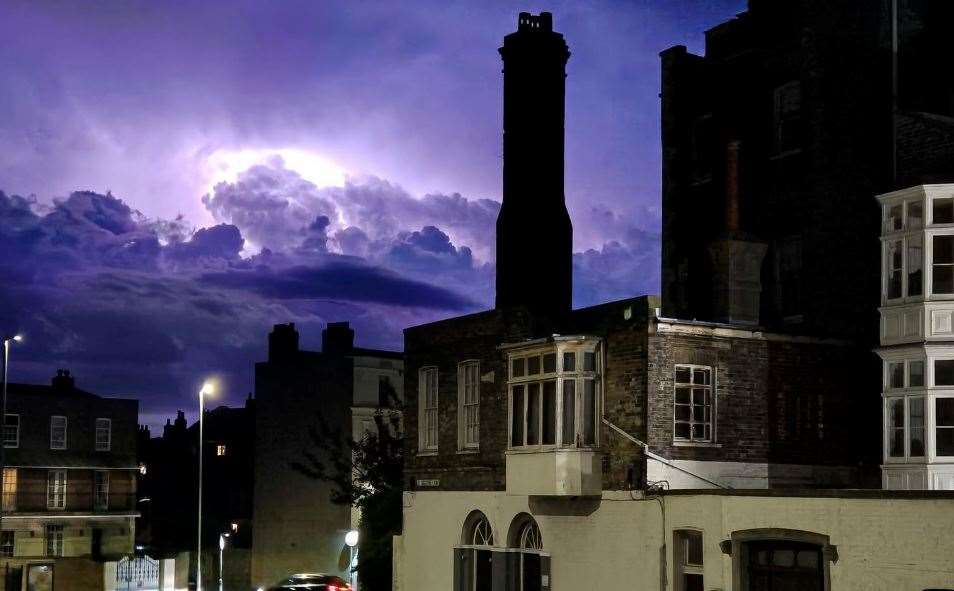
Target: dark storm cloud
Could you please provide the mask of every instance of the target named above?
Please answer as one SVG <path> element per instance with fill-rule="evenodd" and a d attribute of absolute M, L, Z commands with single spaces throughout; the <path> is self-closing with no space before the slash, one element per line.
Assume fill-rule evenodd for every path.
<path fill-rule="evenodd" d="M 222 376 L 242 393 L 249 382 L 249 363 L 264 358 L 264 339 L 273 322 L 294 321 L 315 338 L 326 321 L 347 319 L 365 331 L 358 337 L 365 345 L 399 347 L 401 327 L 477 307 L 478 303 L 453 291 L 382 268 L 374 261 L 327 252 L 324 246 L 329 220 L 325 215 L 313 218 L 285 251 L 267 251 L 243 259 L 244 234 L 237 225 L 223 224 L 189 231 L 184 220 L 149 220 L 112 195 L 78 192 L 45 208 L 28 199 L 0 193 L 0 299 L 0 331 L 27 333 L 27 341 L 15 351 L 14 378 L 44 382 L 56 367 L 70 367 L 85 387 L 120 394 L 132 388 L 150 414 L 159 405 L 188 406 L 193 385 L 209 372 Z M 395 245 L 405 242 L 442 256 L 460 252 L 437 228 L 393 236 Z M 284 232 L 288 228 L 278 224 L 274 232 Z M 248 197 L 236 193 L 234 203 Z M 260 196 L 259 186 L 247 189 Z"/>

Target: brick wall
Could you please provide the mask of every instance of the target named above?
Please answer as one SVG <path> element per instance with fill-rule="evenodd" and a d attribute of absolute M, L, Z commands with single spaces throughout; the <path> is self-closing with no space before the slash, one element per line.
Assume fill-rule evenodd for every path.
<path fill-rule="evenodd" d="M 878 364 L 872 353 L 846 344 L 815 342 L 657 334 L 650 337 L 649 410 L 649 445 L 652 450 L 672 459 L 848 466 L 863 464 L 876 471 L 880 457 L 880 399 L 872 388 L 870 376 L 878 377 Z M 676 364 L 708 365 L 714 367 L 716 447 L 686 447 L 673 445 L 674 368 Z"/>

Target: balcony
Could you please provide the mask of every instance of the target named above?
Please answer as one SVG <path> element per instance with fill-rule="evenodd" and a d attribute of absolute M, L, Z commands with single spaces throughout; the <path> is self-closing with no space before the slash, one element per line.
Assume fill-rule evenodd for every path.
<path fill-rule="evenodd" d="M 602 454 L 592 449 L 575 448 L 547 449 L 535 451 L 508 451 L 506 455 L 506 493 L 512 495 L 545 496 L 567 497 L 574 496 L 597 496 L 602 494 Z"/>
<path fill-rule="evenodd" d="M 130 513 L 137 509 L 135 495 L 130 493 L 111 493 L 104 497 L 90 493 L 81 493 L 68 491 L 64 503 L 59 503 L 45 493 L 20 492 L 16 493 L 3 493 L 3 513 L 37 514 L 56 513 L 91 513 L 107 515 L 113 513 Z"/>

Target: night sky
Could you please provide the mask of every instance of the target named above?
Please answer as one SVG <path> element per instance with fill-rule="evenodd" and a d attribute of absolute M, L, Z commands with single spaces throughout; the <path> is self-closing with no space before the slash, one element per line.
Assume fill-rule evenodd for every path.
<path fill-rule="evenodd" d="M 140 398 L 142 422 L 156 427 L 179 408 L 196 415 L 196 392 L 205 375 L 220 377 L 222 403 L 239 404 L 252 387 L 253 363 L 265 359 L 266 334 L 275 322 L 297 323 L 304 347 L 318 349 L 323 323 L 350 319 L 360 346 L 401 349 L 403 327 L 493 306 L 494 224 L 500 200 L 502 80 L 498 49 L 504 35 L 515 30 L 517 12 L 549 10 L 568 41 L 566 195 L 574 226 L 574 305 L 578 307 L 658 291 L 660 202 L 659 51 L 679 43 L 701 52 L 704 30 L 744 10 L 745 0 L 665 0 L 541 2 L 481 1 L 364 2 L 354 1 L 47 2 L 4 0 L 0 16 L 0 331 L 25 333 L 26 341 L 12 350 L 10 380 L 45 383 L 58 367 L 71 369 L 79 386 L 97 393 Z"/>

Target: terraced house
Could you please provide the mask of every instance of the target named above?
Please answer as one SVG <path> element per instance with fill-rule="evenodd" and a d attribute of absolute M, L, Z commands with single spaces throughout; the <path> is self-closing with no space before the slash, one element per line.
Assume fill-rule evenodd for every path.
<path fill-rule="evenodd" d="M 7 589 L 51 589 L 59 578 L 63 582 L 55 588 L 100 589 L 115 580 L 115 571 L 106 566 L 133 552 L 136 505 L 136 449 L 138 401 L 101 397 L 76 387 L 69 371 L 59 370 L 50 385 L 10 384 L 3 435 L 4 455 L 0 557 Z"/>

